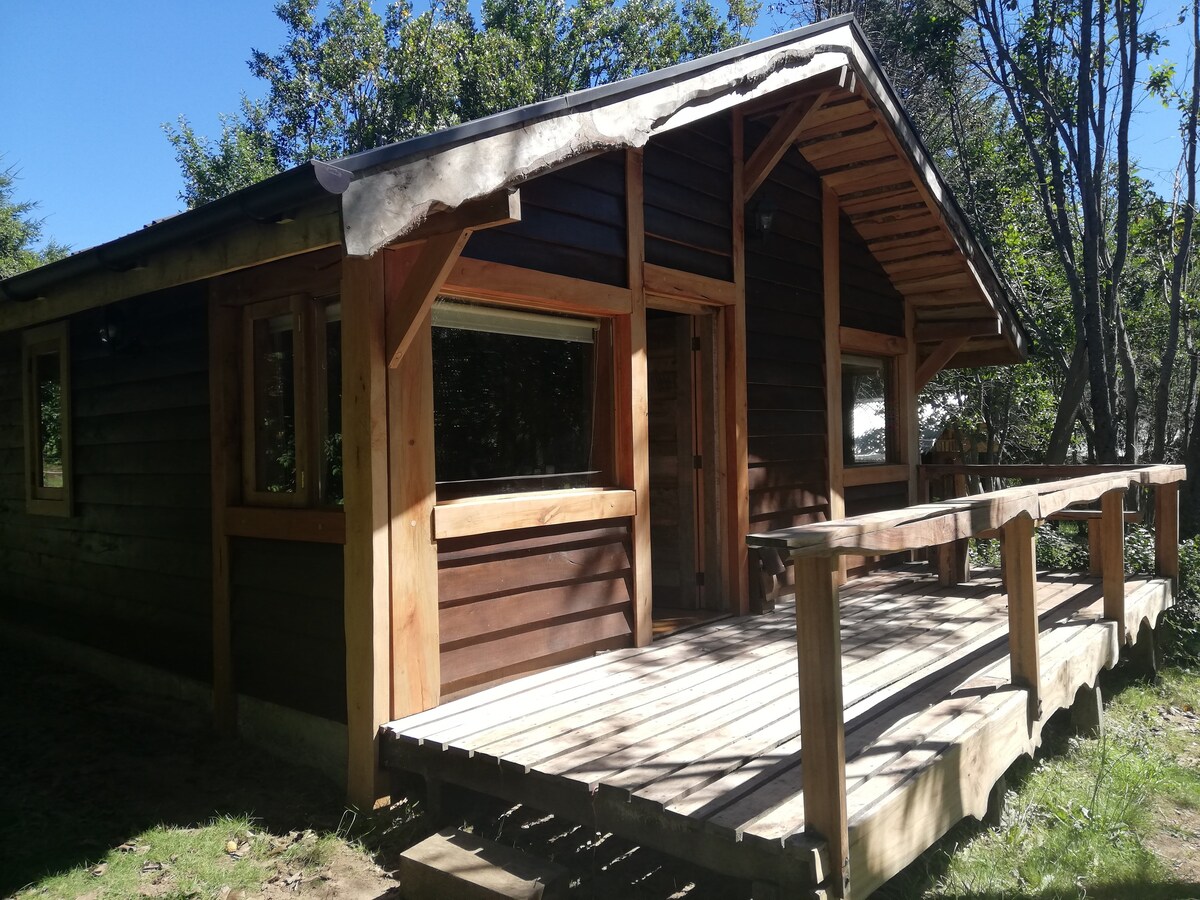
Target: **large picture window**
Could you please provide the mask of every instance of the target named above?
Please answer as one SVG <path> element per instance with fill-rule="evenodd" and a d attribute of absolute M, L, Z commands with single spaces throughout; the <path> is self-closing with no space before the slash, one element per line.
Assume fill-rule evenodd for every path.
<path fill-rule="evenodd" d="M 440 298 L 433 308 L 435 456 L 438 500 L 536 490 L 600 486 L 611 484 L 611 339 L 609 329 L 599 320 L 504 309 Z"/>
<path fill-rule="evenodd" d="M 336 299 L 315 301 L 305 295 L 249 305 L 244 312 L 243 333 L 244 388 L 243 403 L 243 502 L 265 505 L 308 506 L 341 506 L 342 500 L 341 427 L 341 329 L 340 306 Z"/>
<path fill-rule="evenodd" d="M 71 470 L 69 347 L 69 333 L 65 322 L 26 331 L 23 335 L 23 388 L 25 412 L 26 483 L 27 510 L 34 514 L 67 516 L 71 514 L 72 483 Z"/>
<path fill-rule="evenodd" d="M 894 463 L 896 455 L 895 421 L 892 368 L 893 359 L 843 354 L 842 359 L 843 450 L 845 466 Z"/>

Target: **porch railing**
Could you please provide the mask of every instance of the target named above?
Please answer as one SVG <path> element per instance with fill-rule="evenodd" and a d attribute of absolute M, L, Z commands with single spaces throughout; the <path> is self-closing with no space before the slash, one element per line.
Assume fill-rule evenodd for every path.
<path fill-rule="evenodd" d="M 806 829 L 826 840 L 832 867 L 828 887 L 842 897 L 849 891 L 849 847 L 845 771 L 845 742 L 841 668 L 838 557 L 847 554 L 874 556 L 935 547 L 939 579 L 950 584 L 964 577 L 966 539 L 991 533 L 1001 537 L 1001 563 L 1009 610 L 1008 634 L 1012 684 L 1029 691 L 1031 717 L 1040 718 L 1040 671 L 1034 531 L 1036 524 L 1079 504 L 1100 502 L 1099 516 L 1089 521 L 1089 534 L 1097 526 L 1105 618 L 1115 621 L 1121 644 L 1131 640 L 1125 607 L 1124 552 L 1124 493 L 1133 485 L 1155 491 L 1156 572 L 1178 585 L 1178 488 L 1187 475 L 1184 466 L 1157 465 L 1142 467 L 1107 467 L 1076 478 L 1069 467 L 1007 467 L 949 466 L 927 467 L 923 477 L 967 474 L 993 477 L 1053 480 L 854 517 L 748 535 L 748 546 L 789 552 L 794 562 L 804 797 Z"/>

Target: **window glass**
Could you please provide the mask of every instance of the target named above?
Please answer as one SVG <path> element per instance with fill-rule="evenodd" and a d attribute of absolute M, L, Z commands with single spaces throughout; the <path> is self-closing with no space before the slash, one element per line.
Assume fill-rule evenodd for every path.
<path fill-rule="evenodd" d="M 439 500 L 464 496 L 601 485 L 606 477 L 593 457 L 596 405 L 597 321 L 572 317 L 527 313 L 441 300 L 435 304 L 433 321 L 435 459 Z"/>
<path fill-rule="evenodd" d="M 63 488 L 64 482 L 61 405 L 61 361 L 58 353 L 41 353 L 33 357 L 33 373 L 36 404 L 35 419 L 36 428 L 35 455 L 37 469 L 35 476 L 37 486 L 44 488 Z"/>
<path fill-rule="evenodd" d="M 273 493 L 294 493 L 297 488 L 295 405 L 295 338 L 294 321 L 291 314 L 253 320 L 253 359 L 255 486 L 258 491 Z"/>
<path fill-rule="evenodd" d="M 342 467 L 342 420 L 341 405 L 342 383 L 341 342 L 341 311 L 340 302 L 327 304 L 324 310 L 325 329 L 324 340 L 324 359 L 320 361 L 323 368 L 325 402 L 324 431 L 321 449 L 322 480 L 321 485 L 321 500 L 326 505 L 342 506 L 344 502 Z"/>
<path fill-rule="evenodd" d="M 889 462 L 891 442 L 890 431 L 890 361 L 878 358 L 842 355 L 843 442 L 844 463 L 848 465 L 879 464 Z"/>

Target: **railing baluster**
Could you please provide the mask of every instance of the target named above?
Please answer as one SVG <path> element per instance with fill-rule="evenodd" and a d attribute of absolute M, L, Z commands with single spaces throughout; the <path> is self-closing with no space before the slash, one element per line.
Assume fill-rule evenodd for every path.
<path fill-rule="evenodd" d="M 1008 599 L 1010 668 L 1012 683 L 1029 690 L 1029 710 L 1031 721 L 1041 717 L 1039 632 L 1038 624 L 1035 539 L 1034 522 L 1028 514 L 1021 514 L 1003 526 L 1002 563 Z"/>
<path fill-rule="evenodd" d="M 802 753 L 802 780 L 806 830 L 818 833 L 827 843 L 832 869 L 828 884 L 837 897 L 847 897 L 849 890 L 849 851 L 845 773 L 845 746 L 837 556 L 795 554 L 796 614 Z"/>
<path fill-rule="evenodd" d="M 1104 493 L 1101 498 L 1101 563 L 1104 599 L 1104 617 L 1117 623 L 1119 645 L 1123 646 L 1126 640 L 1125 611 L 1124 536 L 1124 497 L 1126 490 L 1122 488 Z"/>

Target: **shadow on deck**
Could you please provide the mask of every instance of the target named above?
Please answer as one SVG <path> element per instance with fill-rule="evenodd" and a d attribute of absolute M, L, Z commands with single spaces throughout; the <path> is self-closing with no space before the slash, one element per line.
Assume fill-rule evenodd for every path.
<path fill-rule="evenodd" d="M 797 639 L 794 607 L 788 603 L 769 615 L 715 623 L 666 638 L 648 647 L 609 653 L 505 684 L 383 727 L 383 764 L 535 807 L 759 884 L 815 893 L 831 873 L 824 842 L 806 833 L 797 680 Z M 1045 721 L 1119 658 L 1117 623 L 1103 619 L 1103 589 L 1098 577 L 1043 572 L 1038 579 L 1040 710 L 1031 711 L 1029 691 L 1011 685 L 1006 596 L 994 573 L 946 588 L 916 566 L 887 570 L 845 586 L 841 597 L 846 779 L 851 881 L 860 897 L 892 876 L 965 816 L 983 816 L 992 785 L 1018 757 L 1036 750 Z M 1126 583 L 1126 623 L 1130 641 L 1172 603 L 1169 580 L 1141 578 Z"/>

